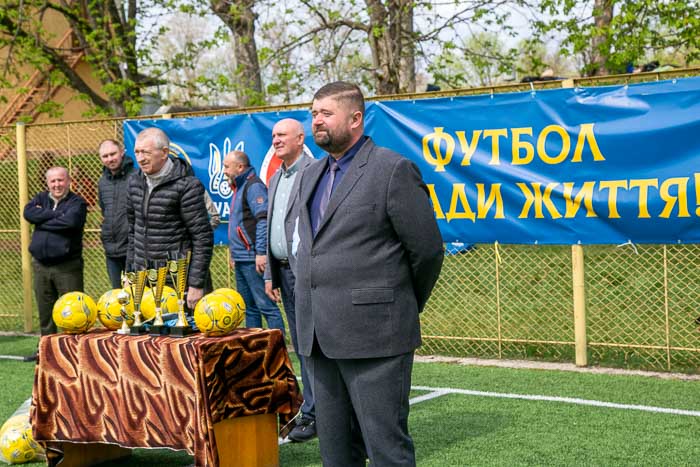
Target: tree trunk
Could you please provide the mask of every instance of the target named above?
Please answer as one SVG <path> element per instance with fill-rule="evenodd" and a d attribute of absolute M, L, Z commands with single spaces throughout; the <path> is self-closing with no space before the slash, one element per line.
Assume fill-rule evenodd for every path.
<path fill-rule="evenodd" d="M 380 0 L 366 0 L 370 22 L 370 26 L 368 30 L 368 43 L 371 49 L 373 66 L 373 75 L 375 83 L 376 93 L 379 95 L 394 94 L 398 92 L 398 69 L 393 66 L 393 51 L 390 37 L 389 16 L 390 12 Z"/>
<path fill-rule="evenodd" d="M 401 37 L 401 47 L 400 70 L 399 74 L 400 78 L 400 92 L 405 93 L 412 93 L 416 92 L 415 55 L 415 45 L 413 15 L 413 0 L 401 0 L 401 15 L 400 22 L 402 26 Z"/>
<path fill-rule="evenodd" d="M 610 52 L 610 48 L 606 32 L 609 28 L 612 21 L 613 13 L 613 0 L 594 0 L 594 22 L 595 26 L 598 31 L 592 38 L 591 43 L 592 52 L 591 61 L 588 67 L 588 76 L 608 75 L 608 71 L 606 66 L 606 62 Z"/>
<path fill-rule="evenodd" d="M 238 105 L 244 106 L 265 104 L 255 38 L 255 23 L 256 15 L 253 10 L 255 0 L 211 0 L 211 6 L 212 10 L 232 32 L 234 44 L 234 54 L 238 75 L 237 79 L 241 82 L 241 86 L 237 91 Z"/>
<path fill-rule="evenodd" d="M 368 41 L 372 54 L 376 91 L 378 95 L 395 94 L 415 91 L 415 66 L 413 26 L 413 5 L 412 0 L 387 0 L 385 4 L 380 0 L 366 0 L 370 22 L 370 26 L 368 30 Z"/>

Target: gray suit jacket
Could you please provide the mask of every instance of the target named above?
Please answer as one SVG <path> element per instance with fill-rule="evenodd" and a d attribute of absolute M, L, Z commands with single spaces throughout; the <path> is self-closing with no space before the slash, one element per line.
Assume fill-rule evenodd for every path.
<path fill-rule="evenodd" d="M 298 172 L 291 190 L 286 212 L 285 221 L 285 234 L 287 242 L 287 251 L 290 252 L 288 260 L 293 271 L 295 264 L 295 257 L 291 254 L 295 228 L 298 215 L 298 199 L 297 195 L 300 182 L 303 172 L 307 166 L 314 162 L 314 159 L 302 153 L 298 162 L 299 165 Z M 281 168 L 274 173 L 269 182 L 268 187 L 267 239 L 267 263 L 264 276 L 265 280 L 272 280 L 272 284 L 273 288 L 279 288 L 281 285 L 279 261 L 272 255 L 270 247 L 270 231 L 276 191 L 282 172 Z"/>
<path fill-rule="evenodd" d="M 369 138 L 355 156 L 347 172 L 334 190 L 316 236 L 313 236 L 309 211 L 315 187 L 327 167 L 326 157 L 306 167 L 299 188 L 299 244 L 297 254 L 295 286 L 298 342 L 300 355 L 311 355 L 315 335 L 324 354 L 331 358 L 368 358 L 392 356 L 415 350 L 421 343 L 419 316 L 438 278 L 443 259 L 443 246 L 426 187 L 415 164 L 394 152 L 376 145 Z"/>

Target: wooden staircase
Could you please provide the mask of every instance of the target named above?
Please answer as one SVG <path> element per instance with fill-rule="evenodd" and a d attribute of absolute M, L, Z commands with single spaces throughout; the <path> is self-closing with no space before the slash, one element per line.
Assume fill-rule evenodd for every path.
<path fill-rule="evenodd" d="M 0 113 L 0 126 L 6 126 L 11 125 L 18 121 L 21 117 L 29 117 L 33 120 L 39 114 L 39 105 L 47 101 L 52 98 L 60 87 L 51 86 L 47 78 L 53 68 L 52 66 L 45 70 L 36 70 L 26 82 L 21 86 L 16 88 L 16 93 L 14 97 Z M 55 47 L 64 50 L 60 54 L 64 59 L 71 69 L 75 69 L 80 60 L 85 55 L 83 50 L 76 52 L 72 50 L 71 44 L 73 31 L 69 28 Z"/>

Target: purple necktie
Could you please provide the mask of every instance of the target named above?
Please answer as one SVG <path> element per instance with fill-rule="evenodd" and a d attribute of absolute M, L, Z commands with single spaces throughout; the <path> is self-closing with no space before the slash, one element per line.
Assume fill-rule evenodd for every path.
<path fill-rule="evenodd" d="M 319 215 L 318 219 L 319 225 L 322 221 L 326 210 L 331 196 L 336 173 L 339 168 L 336 160 L 331 159 L 330 164 L 330 174 L 321 199 L 319 206 Z"/>

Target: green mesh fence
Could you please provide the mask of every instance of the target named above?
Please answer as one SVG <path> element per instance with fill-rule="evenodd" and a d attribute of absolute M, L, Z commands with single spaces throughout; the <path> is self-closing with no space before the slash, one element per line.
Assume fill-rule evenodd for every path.
<path fill-rule="evenodd" d="M 443 272 L 422 317 L 423 344 L 418 353 L 481 358 L 530 358 L 567 362 L 575 361 L 574 323 L 571 246 L 482 245 L 466 249 L 447 245 Z M 695 322 L 700 312 L 700 245 L 584 246 L 588 352 L 588 363 L 635 368 L 697 372 L 700 367 L 700 330 Z M 45 189 L 44 176 L 46 169 L 54 165 L 69 167 L 73 180 L 72 189 L 82 195 L 90 205 L 84 240 L 86 292 L 96 299 L 109 288 L 99 230 L 101 215 L 97 201 L 97 184 L 102 168 L 97 152 L 98 143 L 107 137 L 122 140 L 122 120 L 110 120 L 26 126 L 29 196 Z M 0 208 L 0 251 L 3 266 L 0 270 L 0 331 L 23 331 L 24 311 L 19 215 L 18 172 L 15 132 L 13 128 L 0 128 L 0 182 L 6 188 Z M 215 287 L 236 287 L 228 261 L 227 246 L 216 246 L 211 271 Z M 37 330 L 36 307 L 32 308 L 33 331 Z"/>

